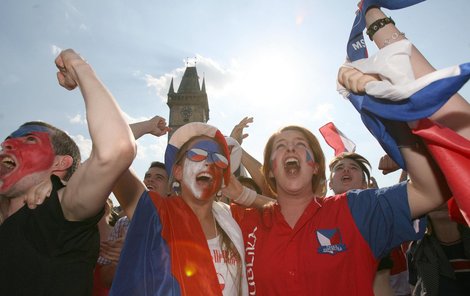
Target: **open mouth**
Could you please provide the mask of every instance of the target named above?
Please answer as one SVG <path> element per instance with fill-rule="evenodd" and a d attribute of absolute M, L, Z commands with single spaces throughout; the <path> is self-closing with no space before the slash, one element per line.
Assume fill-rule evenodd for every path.
<path fill-rule="evenodd" d="M 348 182 L 352 181 L 352 178 L 350 176 L 346 175 L 342 177 L 341 180 L 343 182 Z"/>
<path fill-rule="evenodd" d="M 16 167 L 16 163 L 14 159 L 6 155 L 1 157 L 0 166 L 0 176 L 4 176 L 12 172 Z"/>
<path fill-rule="evenodd" d="M 300 164 L 298 159 L 291 157 L 289 158 L 287 158 L 284 163 L 284 168 L 289 175 L 291 175 L 297 173 L 300 169 Z"/>
<path fill-rule="evenodd" d="M 208 173 L 204 172 L 199 174 L 196 176 L 196 182 L 199 183 L 211 183 L 213 179 L 212 175 Z"/>

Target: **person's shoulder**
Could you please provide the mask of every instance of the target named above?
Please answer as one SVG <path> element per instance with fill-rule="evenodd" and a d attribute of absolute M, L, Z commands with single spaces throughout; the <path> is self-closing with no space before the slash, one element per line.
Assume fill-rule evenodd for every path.
<path fill-rule="evenodd" d="M 324 205 L 328 205 L 340 202 L 346 199 L 348 195 L 349 190 L 348 192 L 343 193 L 320 198 L 317 197 L 314 201 L 315 203 L 315 200 L 321 204 Z"/>

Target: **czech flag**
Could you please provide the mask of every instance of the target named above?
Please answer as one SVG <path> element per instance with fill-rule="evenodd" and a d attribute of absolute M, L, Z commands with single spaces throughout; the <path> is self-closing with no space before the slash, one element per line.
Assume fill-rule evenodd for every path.
<path fill-rule="evenodd" d="M 356 146 L 354 142 L 348 138 L 338 129 L 336 127 L 333 122 L 329 122 L 320 128 L 319 130 L 328 145 L 333 148 L 335 152 L 335 156 L 336 156 L 344 152 L 355 152 Z"/>
<path fill-rule="evenodd" d="M 446 77 L 440 77 L 419 89 L 406 99 L 398 101 L 391 101 L 378 98 L 368 95 L 363 96 L 351 94 L 347 97 L 360 114 L 363 122 L 385 150 L 402 168 L 406 169 L 404 161 L 394 139 L 389 135 L 382 121 L 385 119 L 405 122 L 421 119 L 419 126 L 412 132 L 422 138 L 444 174 L 455 199 L 450 205 L 457 204 L 465 221 L 470 225 L 470 200 L 467 196 L 470 190 L 470 142 L 450 129 L 440 126 L 429 120 L 425 119 L 430 116 L 446 103 L 470 78 L 470 63 L 454 67 L 453 74 Z M 363 31 L 365 27 L 364 15 L 368 7 L 375 6 L 391 9 L 397 9 L 407 7 L 423 1 L 424 0 L 365 0 L 360 3 L 347 45 L 348 60 L 352 61 L 367 58 L 368 54 L 363 37 Z"/>

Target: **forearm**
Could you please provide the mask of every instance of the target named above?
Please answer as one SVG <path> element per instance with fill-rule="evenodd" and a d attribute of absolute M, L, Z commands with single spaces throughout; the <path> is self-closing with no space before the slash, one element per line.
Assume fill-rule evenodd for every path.
<path fill-rule="evenodd" d="M 111 264 L 104 265 L 101 267 L 100 274 L 101 280 L 103 285 L 108 288 L 111 288 L 112 283 L 114 278 L 117 265 L 115 263 L 111 263 Z"/>
<path fill-rule="evenodd" d="M 267 194 L 270 192 L 266 184 L 262 170 L 261 172 L 262 167 L 261 163 L 248 153 L 242 148 L 242 159 L 241 161 L 243 165 L 257 185 L 261 188 L 262 192 L 262 193 Z"/>
<path fill-rule="evenodd" d="M 448 102 L 429 118 L 455 131 L 464 137 L 470 140 L 470 124 L 464 124 L 470 121 L 470 105 L 460 94 L 456 93 L 450 98 Z M 396 26 L 392 24 L 388 24 L 376 32 L 373 36 L 373 40 L 378 48 L 382 48 L 391 43 L 401 40 L 405 38 L 401 33 Z M 435 71 L 435 69 L 416 47 L 413 44 L 410 60 L 414 75 L 416 79 Z M 366 26 L 368 27 L 374 22 L 379 19 L 385 18 L 386 16 L 379 8 L 370 8 L 366 14 Z M 452 113 L 452 117 L 448 115 Z"/>
<path fill-rule="evenodd" d="M 129 168 L 122 174 L 115 184 L 113 189 L 113 193 L 118 201 L 122 209 L 127 217 L 131 220 L 136 207 L 139 200 L 142 194 L 146 189 L 145 185 L 143 183 L 137 176 L 133 170 Z"/>
<path fill-rule="evenodd" d="M 148 126 L 152 124 L 148 121 L 143 121 L 141 122 L 137 122 L 129 125 L 133 134 L 135 139 L 137 140 L 138 139 L 149 132 L 151 130 L 152 126 Z"/>
<path fill-rule="evenodd" d="M 444 203 L 451 196 L 444 177 L 432 158 L 427 151 L 420 139 L 412 134 L 405 123 L 395 122 L 387 122 L 387 129 L 396 141 L 405 162 L 410 181 L 407 188 L 408 192 L 408 199 L 412 217 L 418 217 L 425 214 Z"/>

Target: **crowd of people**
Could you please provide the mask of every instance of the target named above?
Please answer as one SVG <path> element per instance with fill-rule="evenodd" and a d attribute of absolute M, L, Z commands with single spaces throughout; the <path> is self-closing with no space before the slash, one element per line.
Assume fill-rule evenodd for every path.
<path fill-rule="evenodd" d="M 386 155 L 380 160 L 380 169 L 387 173 L 401 168 L 408 176 L 393 186 L 379 188 L 372 180 L 369 160 L 356 152 L 346 152 L 335 156 L 329 163 L 330 174 L 327 179 L 327 163 L 319 141 L 309 128 L 293 125 L 282 127 L 271 135 L 265 146 L 262 164 L 240 146 L 248 135 L 243 132 L 254 119 L 250 117 L 243 118 L 227 138 L 216 126 L 198 122 L 189 123 L 175 130 L 167 145 L 164 162 L 152 161 L 144 177 L 138 177 L 131 167 L 136 153 L 136 140 L 145 135 L 160 137 L 170 131 L 165 119 L 159 116 L 129 125 L 116 101 L 84 59 L 71 49 L 61 52 L 55 61 L 59 84 L 69 90 L 79 88 L 82 94 L 93 148 L 88 159 L 82 162 L 78 147 L 65 132 L 47 123 L 34 121 L 23 124 L 2 142 L 0 154 L 0 258 L 0 295 L 357 295 L 468 295 L 470 291 L 470 230 L 465 222 L 449 219 L 447 202 L 455 193 L 447 180 L 447 172 L 435 158 L 417 130 L 423 124 L 382 118 L 387 134 L 394 140 L 400 156 Z M 430 64 L 376 4 L 363 11 L 368 34 L 380 50 L 403 44 L 410 47 L 408 65 L 391 65 L 395 67 L 409 67 L 416 80 L 435 71 Z M 470 147 L 470 104 L 456 92 L 426 120 L 449 130 Z M 343 91 L 356 94 L 368 94 L 371 83 L 387 80 L 383 74 L 363 71 L 367 60 L 359 66 L 349 64 L 339 70 L 337 80 Z M 108 203 L 111 192 L 115 196 L 122 211 L 120 219 L 110 227 L 111 207 Z M 457 110 L 467 121 L 456 121 L 452 114 Z M 333 191 L 334 196 L 326 196 L 327 186 Z"/>

